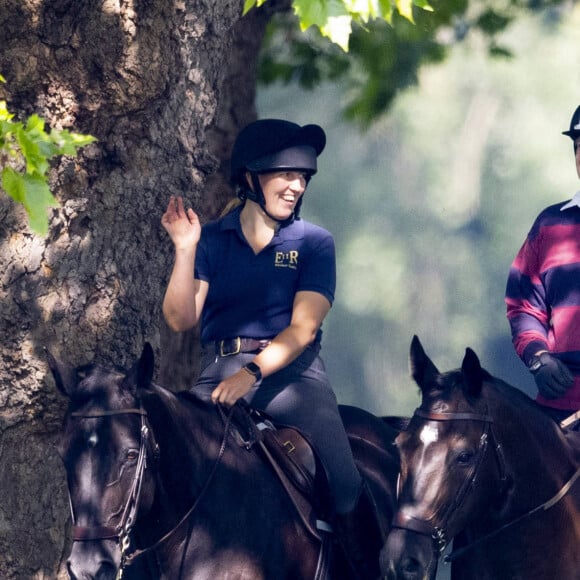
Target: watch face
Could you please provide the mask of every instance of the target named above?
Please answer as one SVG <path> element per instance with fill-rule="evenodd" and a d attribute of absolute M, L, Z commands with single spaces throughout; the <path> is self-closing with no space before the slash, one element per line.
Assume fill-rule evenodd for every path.
<path fill-rule="evenodd" d="M 250 362 L 245 365 L 246 369 L 256 376 L 258 376 L 262 373 L 259 367 L 256 363 Z"/>

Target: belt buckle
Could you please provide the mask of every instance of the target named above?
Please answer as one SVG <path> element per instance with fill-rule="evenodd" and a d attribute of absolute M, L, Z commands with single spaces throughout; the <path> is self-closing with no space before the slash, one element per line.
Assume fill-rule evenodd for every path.
<path fill-rule="evenodd" d="M 225 340 L 221 340 L 219 343 L 219 353 L 221 357 L 223 357 L 240 354 L 241 350 L 241 337 L 237 337 L 234 339 L 235 348 L 230 352 L 224 352 L 224 346 Z"/>

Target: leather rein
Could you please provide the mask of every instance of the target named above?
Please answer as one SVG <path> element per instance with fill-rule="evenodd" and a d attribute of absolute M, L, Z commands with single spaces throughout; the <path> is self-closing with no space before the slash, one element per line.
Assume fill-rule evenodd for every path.
<path fill-rule="evenodd" d="M 225 426 L 219 452 L 207 478 L 201 490 L 193 504 L 176 525 L 168 532 L 151 546 L 128 553 L 131 532 L 135 523 L 140 501 L 141 491 L 144 474 L 147 467 L 147 448 L 151 447 L 156 460 L 159 454 L 159 447 L 155 441 L 153 432 L 149 424 L 147 413 L 140 402 L 140 407 L 115 410 L 97 411 L 85 413 L 79 412 L 72 412 L 71 417 L 86 419 L 110 417 L 127 414 L 137 414 L 141 416 L 140 443 L 136 469 L 120 522 L 117 526 L 95 526 L 89 527 L 76 525 L 74 511 L 71 502 L 71 513 L 73 522 L 72 533 L 72 541 L 109 540 L 115 540 L 119 542 L 121 553 L 121 558 L 116 580 L 120 580 L 123 574 L 123 570 L 132 563 L 138 557 L 157 548 L 170 538 L 192 514 L 209 487 L 225 452 L 230 429 L 233 412 L 233 406 L 226 417 L 221 407 L 217 406 Z M 151 437 L 151 445 L 148 444 Z"/>
<path fill-rule="evenodd" d="M 464 482 L 455 500 L 447 511 L 443 521 L 446 525 L 454 512 L 459 508 L 468 491 L 475 486 L 478 470 L 481 465 L 488 446 L 488 436 L 492 443 L 499 469 L 500 480 L 503 484 L 507 479 L 506 464 L 502 447 L 493 433 L 493 420 L 491 416 L 471 413 L 433 413 L 416 409 L 415 416 L 434 421 L 469 420 L 484 422 L 486 427 L 480 441 L 477 460 L 471 474 Z M 462 556 L 468 551 L 536 513 L 550 509 L 565 497 L 580 476 L 580 466 L 554 496 L 534 508 L 465 546 L 454 551 L 443 558 L 446 563 L 452 562 Z M 434 526 L 426 521 L 404 516 L 398 512 L 395 518 L 394 527 L 400 528 L 431 536 L 435 552 L 441 555 L 448 543 L 448 538 L 444 526 Z"/>

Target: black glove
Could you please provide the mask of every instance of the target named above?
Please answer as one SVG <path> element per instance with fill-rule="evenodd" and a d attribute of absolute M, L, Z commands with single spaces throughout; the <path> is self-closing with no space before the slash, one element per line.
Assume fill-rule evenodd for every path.
<path fill-rule="evenodd" d="M 573 375 L 564 363 L 547 352 L 543 352 L 538 356 L 534 357 L 530 365 L 530 369 L 534 376 L 536 384 L 541 395 L 548 399 L 555 399 L 564 395 L 568 388 L 572 386 L 574 379 Z"/>

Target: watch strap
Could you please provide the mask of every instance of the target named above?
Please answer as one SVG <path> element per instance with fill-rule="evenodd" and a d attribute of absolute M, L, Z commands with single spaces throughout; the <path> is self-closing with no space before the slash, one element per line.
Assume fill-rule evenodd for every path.
<path fill-rule="evenodd" d="M 253 362 L 248 363 L 242 367 L 245 371 L 252 375 L 255 379 L 257 383 L 258 382 L 262 380 L 262 373 L 260 368 L 257 364 Z"/>

